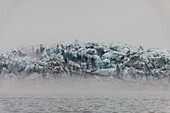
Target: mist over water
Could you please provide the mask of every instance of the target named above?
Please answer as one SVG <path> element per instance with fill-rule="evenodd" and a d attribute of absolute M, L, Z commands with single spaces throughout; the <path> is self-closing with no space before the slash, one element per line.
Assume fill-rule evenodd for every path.
<path fill-rule="evenodd" d="M 84 78 L 80 77 L 70 77 L 66 76 L 60 77 L 55 79 L 50 77 L 50 76 L 44 79 L 43 77 L 37 74 L 35 74 L 28 77 L 22 77 L 18 76 L 12 77 L 2 77 L 0 80 L 0 111 L 6 113 L 15 112 L 19 113 L 20 112 L 26 112 L 24 113 L 33 112 L 40 112 L 47 113 L 56 112 L 63 113 L 68 112 L 75 113 L 75 112 L 79 113 L 90 112 L 88 113 L 103 112 L 130 112 L 128 113 L 137 112 L 167 112 L 170 110 L 169 85 L 166 81 L 140 80 L 135 80 L 123 81 L 115 78 L 105 77 L 96 77 L 98 76 Z"/>
<path fill-rule="evenodd" d="M 154 91 L 169 91 L 169 83 L 165 80 L 166 81 L 159 80 L 155 80 L 155 81 L 151 79 L 149 80 L 121 80 L 116 78 L 108 77 L 100 77 L 96 76 L 84 78 L 82 77 L 75 77 L 77 76 L 71 77 L 67 76 L 63 77 L 55 78 L 49 76 L 49 77 L 44 78 L 40 75 L 36 74 L 34 74 L 27 77 L 16 76 L 11 78 L 6 76 L 7 77 L 2 77 L 0 81 L 0 90 L 1 94 L 5 93 L 6 94 L 23 94 L 40 95 L 44 96 L 45 95 L 52 95 L 54 94 L 55 96 L 60 95 L 66 94 L 67 95 L 79 95 L 83 96 L 90 95 L 99 96 L 103 95 L 108 95 L 112 96 L 113 95 L 117 92 L 140 91 L 138 92 L 147 91 L 151 92 Z"/>

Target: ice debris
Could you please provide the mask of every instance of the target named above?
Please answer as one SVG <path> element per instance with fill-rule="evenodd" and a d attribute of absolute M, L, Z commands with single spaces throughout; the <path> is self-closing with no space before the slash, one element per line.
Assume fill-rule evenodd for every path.
<path fill-rule="evenodd" d="M 27 75 L 37 73 L 45 77 L 48 73 L 55 77 L 63 75 L 61 74 L 72 75 L 78 75 L 82 76 L 91 75 L 112 76 L 116 77 L 121 78 L 128 76 L 135 79 L 137 77 L 143 77 L 164 78 L 170 76 L 170 50 L 152 49 L 154 48 L 148 49 L 144 49 L 142 46 L 138 47 L 134 47 L 127 45 L 122 45 L 117 43 L 113 43 L 109 45 L 94 43 L 89 43 L 81 45 L 77 42 L 72 44 L 66 43 L 59 43 L 52 45 L 54 46 L 48 47 L 47 45 L 41 44 L 37 46 L 31 46 L 27 48 L 24 48 L 13 50 L 9 53 L 5 54 L 0 54 L 0 74 L 3 75 L 8 74 L 23 75 Z"/>

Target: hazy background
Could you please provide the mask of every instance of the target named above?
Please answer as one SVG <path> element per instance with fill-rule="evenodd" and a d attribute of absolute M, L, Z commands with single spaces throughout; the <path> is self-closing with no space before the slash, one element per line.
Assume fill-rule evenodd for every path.
<path fill-rule="evenodd" d="M 168 0 L 0 0 L 0 52 L 10 48 L 15 47 L 28 45 L 40 43 L 53 43 L 59 41 L 63 41 L 72 42 L 77 38 L 81 43 L 90 41 L 99 42 L 103 42 L 107 43 L 112 42 L 116 42 L 127 43 L 133 45 L 142 45 L 148 47 L 157 47 L 165 49 L 170 49 L 169 40 L 170 42 L 170 1 Z"/>

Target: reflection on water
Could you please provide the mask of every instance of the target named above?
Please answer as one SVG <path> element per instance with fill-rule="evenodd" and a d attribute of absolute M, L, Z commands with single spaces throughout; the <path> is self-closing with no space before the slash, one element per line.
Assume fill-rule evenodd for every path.
<path fill-rule="evenodd" d="M 49 80 L 45 80 L 41 79 L 37 80 L 35 79 L 19 80 L 18 79 L 12 80 L 1 80 L 0 85 L 0 112 L 5 113 L 30 113 L 34 112 L 39 113 L 67 113 L 65 112 L 73 113 L 77 112 L 78 113 L 107 113 L 113 112 L 118 113 L 122 112 L 137 113 L 145 113 L 149 112 L 152 113 L 156 112 L 158 113 L 163 112 L 168 113 L 170 110 L 170 99 L 169 84 L 162 83 L 158 82 L 149 82 L 145 81 L 139 82 L 140 81 L 132 82 L 126 82 L 114 79 L 80 79 L 81 78 L 75 79 L 71 78 L 67 79 Z"/>

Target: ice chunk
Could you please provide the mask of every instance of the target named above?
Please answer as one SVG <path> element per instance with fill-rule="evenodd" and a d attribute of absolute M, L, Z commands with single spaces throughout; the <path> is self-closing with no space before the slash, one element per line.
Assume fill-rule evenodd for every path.
<path fill-rule="evenodd" d="M 86 50 L 86 54 L 95 55 L 97 53 L 95 49 L 91 49 L 89 48 L 87 49 Z"/>
<path fill-rule="evenodd" d="M 108 69 L 100 69 L 92 73 L 99 75 L 110 76 L 115 76 L 116 75 L 116 71 L 115 68 L 112 68 Z"/>
<path fill-rule="evenodd" d="M 2 71 L 3 69 L 2 73 L 5 74 L 9 74 L 11 72 L 9 70 L 4 67 L 3 67 Z"/>
<path fill-rule="evenodd" d="M 0 57 L 2 59 L 7 60 L 8 58 L 9 57 L 5 54 L 1 54 Z"/>
<path fill-rule="evenodd" d="M 102 59 L 111 59 L 112 58 L 112 54 L 110 53 L 105 53 L 102 57 Z"/>
<path fill-rule="evenodd" d="M 120 45 L 122 44 L 114 43 L 112 45 L 111 43 L 110 49 L 114 51 L 119 51 L 123 50 L 122 46 Z"/>

